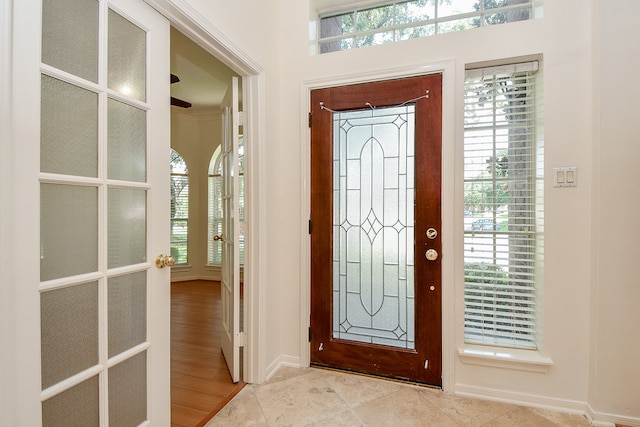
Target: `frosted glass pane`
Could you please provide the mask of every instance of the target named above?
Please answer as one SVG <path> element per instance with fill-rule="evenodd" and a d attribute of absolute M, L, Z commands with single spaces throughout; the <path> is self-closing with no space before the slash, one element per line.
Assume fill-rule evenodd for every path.
<path fill-rule="evenodd" d="M 96 83 L 98 79 L 98 2 L 94 0 L 43 0 L 42 47 L 42 62 Z"/>
<path fill-rule="evenodd" d="M 122 94 L 142 101 L 146 101 L 146 33 L 141 29 L 112 10 L 109 10 L 108 21 L 108 87 Z"/>
<path fill-rule="evenodd" d="M 146 351 L 120 363 L 109 369 L 108 373 L 109 389 L 108 395 L 109 421 L 109 426 L 137 426 L 147 419 L 147 389 L 146 385 L 147 381 L 146 373 L 147 369 L 146 357 Z"/>
<path fill-rule="evenodd" d="M 146 181 L 146 112 L 138 108 L 110 99 L 108 103 L 108 179 L 142 182 Z"/>
<path fill-rule="evenodd" d="M 80 176 L 97 177 L 98 142 L 98 98 L 97 94 L 43 74 L 42 78 L 41 119 L 41 171 L 46 172 Z"/>
<path fill-rule="evenodd" d="M 99 427 L 99 386 L 98 377 L 95 376 L 47 400 L 42 403 L 42 409 L 43 427 Z"/>
<path fill-rule="evenodd" d="M 413 173 L 414 105 L 399 107 L 392 107 L 334 113 L 334 225 L 334 288 L 333 338 L 412 349 L 415 348 L 413 306 L 413 191 Z"/>
<path fill-rule="evenodd" d="M 146 258 L 146 190 L 111 188 L 108 191 L 108 268 L 113 268 L 145 262 Z"/>
<path fill-rule="evenodd" d="M 53 385 L 82 371 L 93 366 L 98 363 L 98 282 L 92 282 L 55 290 L 43 292 L 40 297 L 41 307 L 41 348 L 42 370 L 42 385 L 43 389 Z"/>
<path fill-rule="evenodd" d="M 41 211 L 40 276 L 43 281 L 98 271 L 98 188 L 92 187 L 52 184 L 41 184 Z"/>
<path fill-rule="evenodd" d="M 126 350 L 146 341 L 146 295 L 147 291 L 146 282 L 147 275 L 145 271 L 116 277 L 108 279 L 108 323 L 109 345 L 108 356 L 112 357 Z"/>

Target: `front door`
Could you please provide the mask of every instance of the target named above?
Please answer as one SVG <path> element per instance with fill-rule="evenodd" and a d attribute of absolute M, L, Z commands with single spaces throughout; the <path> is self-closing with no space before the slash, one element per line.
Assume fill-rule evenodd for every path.
<path fill-rule="evenodd" d="M 441 147 L 442 75 L 434 75 L 314 90 L 311 95 L 311 364 L 326 366 L 427 383 L 441 386 Z"/>
<path fill-rule="evenodd" d="M 14 426 L 112 426 L 168 425 L 170 421 L 169 352 L 170 273 L 169 222 L 169 22 L 140 0 L 14 0 L 14 16 L 13 135 L 11 156 L 15 161 L 16 198 L 10 204 L 16 214 L 14 227 L 20 231 L 15 248 L 16 326 L 15 351 L 17 358 Z"/>

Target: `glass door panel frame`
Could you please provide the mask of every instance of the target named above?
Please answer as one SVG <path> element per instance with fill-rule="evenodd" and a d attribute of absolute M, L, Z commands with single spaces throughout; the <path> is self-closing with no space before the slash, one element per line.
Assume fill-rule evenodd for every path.
<path fill-rule="evenodd" d="M 114 182 L 104 179 L 104 164 L 99 164 L 99 179 L 40 173 L 39 169 L 40 77 L 42 73 L 73 82 L 79 86 L 97 93 L 105 105 L 108 97 L 123 100 L 115 92 L 101 89 L 101 85 L 82 80 L 40 63 L 40 20 L 41 0 L 1 1 L 12 12 L 13 24 L 11 31 L 12 49 L 11 66 L 14 71 L 11 77 L 11 144 L 8 157 L 13 165 L 10 169 L 11 181 L 15 186 L 8 199 L 12 201 L 9 207 L 11 253 L 9 278 L 12 306 L 8 316 L 11 320 L 8 336 L 10 366 L 16 367 L 7 380 L 13 390 L 11 411 L 6 412 L 11 425 L 40 425 L 42 413 L 40 402 L 69 385 L 91 376 L 125 358 L 127 354 L 117 355 L 110 360 L 106 359 L 106 346 L 100 342 L 100 361 L 97 365 L 41 392 L 40 369 L 40 335 L 39 296 L 40 292 L 94 280 L 98 280 L 102 299 L 99 304 L 105 314 L 106 279 L 130 271 L 148 271 L 148 280 L 155 287 L 147 286 L 148 309 L 146 314 L 148 325 L 147 342 L 130 349 L 130 354 L 147 351 L 148 371 L 157 373 L 149 376 L 147 416 L 156 423 L 168 422 L 170 417 L 169 378 L 169 269 L 158 270 L 151 263 L 156 254 L 169 251 L 168 198 L 170 189 L 144 183 Z M 39 187 L 42 182 L 98 187 L 100 201 L 104 203 L 107 187 L 112 185 L 143 189 L 147 194 L 147 233 L 146 260 L 139 264 L 110 270 L 106 270 L 106 214 L 99 214 L 99 246 L 98 271 L 42 282 L 39 277 Z M 149 25 L 143 28 L 153 34 L 147 37 L 147 52 L 158 52 L 147 61 L 148 70 L 158 74 L 159 78 L 147 78 L 148 102 L 136 104 L 148 111 L 147 133 L 148 183 L 164 182 L 167 153 L 169 148 L 169 105 L 163 101 L 169 98 L 169 86 L 165 76 L 169 74 L 168 54 L 169 26 L 167 21 L 141 1 L 113 0 L 99 2 L 103 12 L 110 6 L 121 14 L 123 10 L 136 17 L 135 23 L 145 22 Z M 107 129 L 103 112 L 99 117 L 99 129 Z M 102 381 L 101 392 L 106 397 L 106 382 Z M 105 329 L 105 319 L 100 319 L 99 329 Z M 106 150 L 102 139 L 98 150 Z M 105 46 L 104 34 L 99 45 Z M 100 67 L 106 63 L 101 55 Z M 154 151 L 149 149 L 152 140 Z"/>

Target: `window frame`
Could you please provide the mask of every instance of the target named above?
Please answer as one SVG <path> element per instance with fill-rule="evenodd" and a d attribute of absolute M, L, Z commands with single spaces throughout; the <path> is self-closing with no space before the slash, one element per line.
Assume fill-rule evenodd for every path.
<path fill-rule="evenodd" d="M 539 299 L 543 283 L 544 189 L 544 144 L 541 121 L 542 92 L 541 87 L 542 71 L 538 69 L 538 61 L 526 63 L 474 69 L 467 69 L 465 80 L 465 109 L 463 154 L 465 174 L 464 180 L 465 208 L 463 256 L 464 262 L 464 343 L 468 348 L 505 347 L 516 352 L 521 351 L 538 350 L 541 345 L 538 329 L 541 319 L 541 303 Z M 471 159 L 470 140 L 479 136 L 469 136 L 481 126 L 469 126 L 472 117 L 467 108 L 473 98 L 467 87 L 473 78 L 483 81 L 489 76 L 510 75 L 510 80 L 522 79 L 526 73 L 527 87 L 520 102 L 528 108 L 526 120 L 520 122 L 503 110 L 502 128 L 510 130 L 526 128 L 528 148 L 531 152 L 526 168 L 529 189 L 528 198 L 525 204 L 529 204 L 527 225 L 518 228 L 523 217 L 518 213 L 516 218 L 509 218 L 512 205 L 511 195 L 506 196 L 508 201 L 505 227 L 497 227 L 498 209 L 504 209 L 504 199 L 497 201 L 498 184 L 507 186 L 523 177 L 516 177 L 518 161 L 504 158 L 505 171 L 502 177 L 496 170 L 500 164 L 500 158 L 497 154 L 496 120 L 497 109 L 493 106 L 491 125 L 484 128 L 493 129 L 492 143 L 482 142 L 484 148 L 491 144 L 493 153 L 488 161 L 482 162 L 475 158 L 476 163 L 487 168 L 489 176 L 469 178 Z M 489 229 L 474 227 L 473 221 L 488 219 L 483 215 L 469 219 L 470 201 L 476 198 L 469 196 L 469 184 L 479 183 L 492 189 L 493 201 L 489 203 L 494 226 Z M 481 264 L 477 261 L 485 247 L 491 247 L 487 252 L 507 254 L 506 265 L 503 260 Z M 527 264 L 527 273 L 534 276 L 530 279 L 523 279 L 517 264 L 524 259 Z M 509 313 L 504 307 L 509 306 L 514 319 L 512 325 L 508 327 L 501 323 Z M 527 236 L 529 255 L 523 255 L 523 241 L 522 235 Z M 482 318 L 483 309 L 494 306 L 493 320 L 489 314 Z M 520 329 L 528 315 L 532 315 L 532 323 L 526 328 Z M 495 295 L 487 297 L 478 290 L 492 289 Z M 483 351 L 466 353 L 462 351 L 461 356 L 478 355 L 487 353 Z M 507 144 L 512 149 L 512 136 L 507 136 Z M 498 246 L 498 239 L 502 239 L 502 252 Z M 514 151 L 509 151 L 508 158 L 515 157 Z M 481 249 L 476 256 L 474 244 Z M 504 301 L 511 297 L 511 306 Z M 494 272 L 488 275 L 486 268 Z M 501 331 L 491 334 L 492 329 Z M 486 239 L 482 245 L 477 241 Z M 521 313 L 529 312 L 526 316 Z"/>
<path fill-rule="evenodd" d="M 321 11 L 318 15 L 318 21 L 316 33 L 317 47 L 317 52 L 321 54 L 352 49 L 362 47 L 376 45 L 470 29 L 534 19 L 542 17 L 542 6 L 543 0 L 526 0 L 522 3 L 485 9 L 485 1 L 478 0 L 479 10 L 439 15 L 438 2 L 433 0 L 434 17 L 406 22 L 398 22 L 400 14 L 397 6 L 408 3 L 412 0 L 395 0 L 397 1 L 369 2 L 362 3 L 361 7 L 340 8 Z M 359 16 L 363 13 L 391 7 L 391 24 L 371 29 L 358 30 L 359 22 Z M 329 23 L 329 19 L 336 19 L 352 15 L 352 29 L 346 31 L 343 24 L 333 27 L 342 29 L 342 33 L 323 36 L 327 28 L 323 23 Z M 516 13 L 528 11 L 528 17 L 524 19 L 506 20 L 502 23 L 497 19 L 490 20 L 489 17 L 494 17 L 508 13 Z M 384 37 L 382 33 L 391 33 L 391 39 L 376 42 L 376 36 Z M 402 36 L 402 31 L 414 30 L 416 35 Z M 358 43 L 364 37 L 370 37 L 371 43 Z"/>

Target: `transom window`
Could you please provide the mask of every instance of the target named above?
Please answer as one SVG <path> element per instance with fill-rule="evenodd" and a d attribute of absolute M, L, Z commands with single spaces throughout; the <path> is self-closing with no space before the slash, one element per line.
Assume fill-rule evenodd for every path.
<path fill-rule="evenodd" d="M 537 349 L 536 331 L 538 318 L 537 297 L 542 285 L 543 239 L 543 146 L 540 108 L 541 92 L 536 83 L 540 74 L 537 62 L 499 67 L 468 70 L 465 82 L 464 132 L 464 325 L 465 342 L 470 343 L 528 349 Z"/>
<path fill-rule="evenodd" d="M 542 0 L 412 0 L 410 1 L 386 1 L 374 6 L 368 1 L 366 7 L 331 12 L 320 15 L 319 36 L 319 52 L 325 53 L 387 43 L 486 26 L 532 19 L 541 15 Z"/>

